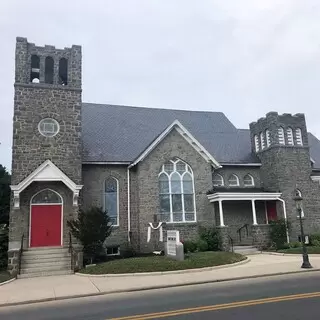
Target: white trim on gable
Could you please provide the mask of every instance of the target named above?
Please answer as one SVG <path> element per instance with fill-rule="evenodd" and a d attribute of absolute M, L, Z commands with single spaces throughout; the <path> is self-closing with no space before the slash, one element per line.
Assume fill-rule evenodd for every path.
<path fill-rule="evenodd" d="M 83 186 L 84 185 L 77 185 L 66 175 L 55 165 L 49 160 L 47 160 L 43 163 L 26 178 L 17 185 L 11 185 L 10 187 L 14 194 L 14 208 L 20 208 L 20 193 L 29 186 L 32 182 L 37 181 L 60 181 L 64 183 L 73 193 L 73 205 L 77 207 L 78 203 L 79 193 Z"/>
<path fill-rule="evenodd" d="M 130 166 L 130 168 L 134 166 L 144 159 L 174 128 L 197 152 L 209 163 L 211 163 L 214 168 L 220 168 L 221 166 L 213 157 L 200 143 L 177 119 L 172 124 L 165 129 L 149 146 Z"/>

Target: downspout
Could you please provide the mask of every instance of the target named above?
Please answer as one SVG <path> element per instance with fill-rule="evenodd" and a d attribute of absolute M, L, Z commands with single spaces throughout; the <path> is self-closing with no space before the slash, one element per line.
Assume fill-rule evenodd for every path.
<path fill-rule="evenodd" d="M 287 219 L 286 208 L 285 201 L 283 199 L 279 198 L 277 199 L 282 202 L 283 207 L 284 217 L 286 223 L 286 227 L 287 243 L 289 243 L 290 242 L 288 230 L 287 223 Z"/>
<path fill-rule="evenodd" d="M 131 240 L 131 236 L 130 238 L 131 230 L 131 209 L 130 192 L 130 166 L 128 166 L 127 171 L 127 206 L 128 210 L 127 214 L 128 224 L 128 241 L 130 244 Z"/>

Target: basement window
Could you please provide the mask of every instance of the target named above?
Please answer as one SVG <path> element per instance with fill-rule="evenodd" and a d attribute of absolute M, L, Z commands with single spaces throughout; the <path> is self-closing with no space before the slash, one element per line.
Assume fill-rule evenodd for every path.
<path fill-rule="evenodd" d="M 118 246 L 116 247 L 108 247 L 106 250 L 106 255 L 109 256 L 113 256 L 120 255 L 120 247 Z"/>

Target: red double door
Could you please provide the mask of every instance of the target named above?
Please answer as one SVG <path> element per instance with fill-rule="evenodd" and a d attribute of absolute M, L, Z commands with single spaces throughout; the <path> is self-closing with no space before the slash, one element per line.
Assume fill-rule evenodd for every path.
<path fill-rule="evenodd" d="M 62 245 L 61 240 L 61 235 L 62 229 L 61 225 L 62 219 L 62 205 L 58 204 L 53 205 L 31 205 L 31 232 L 30 247 L 60 246 Z"/>

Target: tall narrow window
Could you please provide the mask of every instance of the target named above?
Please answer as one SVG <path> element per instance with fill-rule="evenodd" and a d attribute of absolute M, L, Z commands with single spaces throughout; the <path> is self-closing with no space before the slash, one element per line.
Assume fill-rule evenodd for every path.
<path fill-rule="evenodd" d="M 284 145 L 285 143 L 284 130 L 281 126 L 279 129 L 278 127 L 278 140 L 279 144 Z"/>
<path fill-rule="evenodd" d="M 103 202 L 104 206 L 104 210 L 106 211 L 112 222 L 115 226 L 119 225 L 119 212 L 118 186 L 118 182 L 115 178 L 111 177 L 107 179 L 106 179 L 104 183 L 104 200 Z"/>
<path fill-rule="evenodd" d="M 54 70 L 54 61 L 52 57 L 46 57 L 45 62 L 45 83 L 52 84 L 53 84 Z"/>
<path fill-rule="evenodd" d="M 257 153 L 260 149 L 259 139 L 257 135 L 255 135 L 254 137 L 255 149 Z"/>
<path fill-rule="evenodd" d="M 263 149 L 265 148 L 265 141 L 264 134 L 262 131 L 260 134 L 261 149 Z"/>
<path fill-rule="evenodd" d="M 293 132 L 292 128 L 288 127 L 290 128 L 287 128 L 287 141 L 289 145 L 293 145 L 294 144 L 293 137 Z"/>
<path fill-rule="evenodd" d="M 302 133 L 300 128 L 297 128 L 296 131 L 296 143 L 297 145 L 301 145 L 302 147 L 303 143 L 302 138 Z"/>
<path fill-rule="evenodd" d="M 265 131 L 266 137 L 266 142 L 268 148 L 271 144 L 270 131 L 268 130 Z"/>
<path fill-rule="evenodd" d="M 61 58 L 59 62 L 59 84 L 63 85 L 67 85 L 68 83 L 68 60 L 64 58 Z"/>
<path fill-rule="evenodd" d="M 213 186 L 217 187 L 222 186 L 224 185 L 224 181 L 222 176 L 219 174 L 214 174 L 213 177 Z"/>
<path fill-rule="evenodd" d="M 35 83 L 39 83 L 40 81 L 40 58 L 36 55 L 32 55 L 31 58 L 31 67 L 30 78 L 30 82 Z"/>
<path fill-rule="evenodd" d="M 254 186 L 254 181 L 253 177 L 249 174 L 248 174 L 244 176 L 244 186 L 248 187 L 250 186 Z"/>
<path fill-rule="evenodd" d="M 194 188 L 193 173 L 190 166 L 180 160 L 171 160 L 171 161 L 163 165 L 159 177 L 159 186 L 160 208 L 160 217 L 161 221 L 172 222 L 191 222 L 196 220 L 194 197 Z"/>
<path fill-rule="evenodd" d="M 237 175 L 233 174 L 229 176 L 228 182 L 229 186 L 235 187 L 233 186 L 239 186 L 239 179 Z"/>

